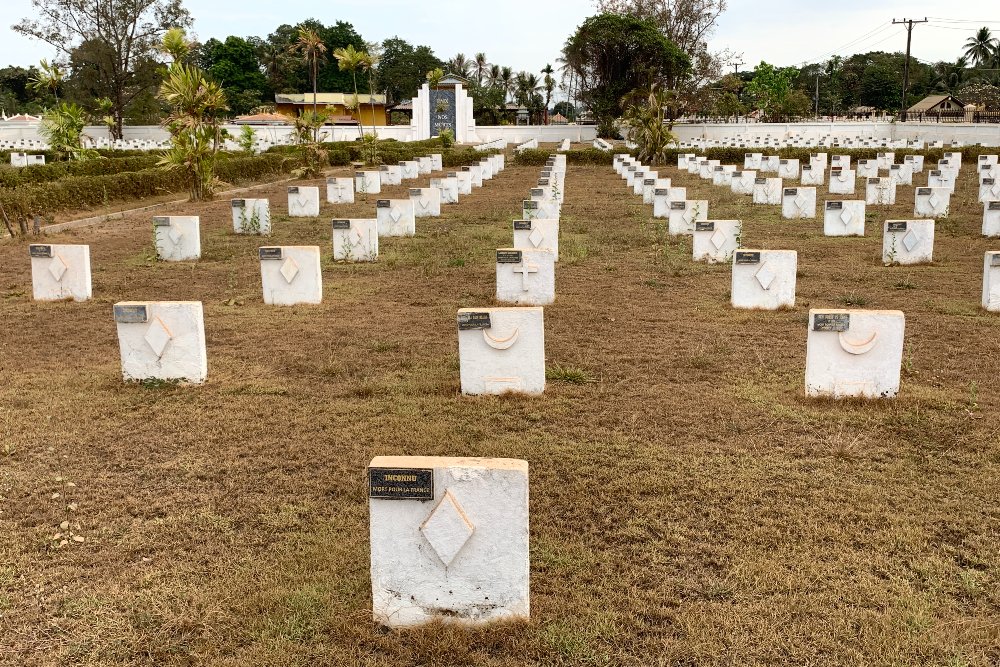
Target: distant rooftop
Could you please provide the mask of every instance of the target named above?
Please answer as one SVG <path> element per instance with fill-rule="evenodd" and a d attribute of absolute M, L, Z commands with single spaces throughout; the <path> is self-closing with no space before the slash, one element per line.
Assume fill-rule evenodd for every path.
<path fill-rule="evenodd" d="M 334 105 L 344 105 L 353 103 L 354 97 L 353 93 L 316 93 L 316 103 L 321 106 Z M 313 93 L 280 93 L 275 95 L 275 103 L 280 104 L 313 105 Z M 373 95 L 359 94 L 358 99 L 359 104 L 385 104 L 386 96 L 377 94 Z"/>

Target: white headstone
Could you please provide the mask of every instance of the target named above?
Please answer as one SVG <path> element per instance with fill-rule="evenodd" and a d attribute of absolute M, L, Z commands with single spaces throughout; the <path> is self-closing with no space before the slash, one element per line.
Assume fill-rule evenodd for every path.
<path fill-rule="evenodd" d="M 865 226 L 865 202 L 858 200 L 849 201 L 825 201 L 824 220 L 824 236 L 864 236 Z"/>
<path fill-rule="evenodd" d="M 456 204 L 459 200 L 459 186 L 457 177 L 445 177 L 441 178 L 431 178 L 429 187 L 438 189 L 440 192 L 440 199 L 442 204 Z"/>
<path fill-rule="evenodd" d="M 983 308 L 991 312 L 1000 312 L 1000 251 L 985 252 L 982 303 Z"/>
<path fill-rule="evenodd" d="M 905 317 L 901 311 L 829 310 L 810 309 L 805 373 L 806 395 L 811 396 L 886 398 L 893 397 L 898 393 L 904 340 Z"/>
<path fill-rule="evenodd" d="M 951 193 L 948 188 L 922 187 L 917 187 L 915 190 L 915 202 L 914 215 L 918 218 L 935 218 L 948 217 L 950 210 L 950 197 Z"/>
<path fill-rule="evenodd" d="M 777 171 L 778 178 L 794 180 L 799 178 L 799 159 L 780 159 Z"/>
<path fill-rule="evenodd" d="M 823 185 L 825 181 L 825 171 L 821 166 L 811 165 L 803 165 L 801 168 L 801 184 L 810 186 Z"/>
<path fill-rule="evenodd" d="M 777 155 L 766 155 L 762 157 L 759 169 L 760 173 L 772 173 L 777 174 L 781 158 Z"/>
<path fill-rule="evenodd" d="M 410 199 L 413 204 L 414 214 L 416 218 L 432 217 L 437 217 L 441 215 L 441 191 L 437 188 L 431 187 L 429 188 L 413 188 L 409 189 L 409 195 Z"/>
<path fill-rule="evenodd" d="M 782 201 L 782 179 L 778 178 L 756 177 L 753 192 L 753 203 L 765 205 L 781 205 Z"/>
<path fill-rule="evenodd" d="M 432 173 L 432 164 L 430 156 L 422 156 L 417 158 L 418 168 L 418 173 L 421 175 L 426 175 Z"/>
<path fill-rule="evenodd" d="M 89 245 L 30 244 L 29 249 L 32 277 L 33 299 L 37 301 L 52 301 L 71 300 L 79 302 L 89 300 L 92 296 L 92 288 Z"/>
<path fill-rule="evenodd" d="M 511 249 L 497 249 L 496 254 L 496 298 L 498 302 L 522 305 L 542 306 L 552 304 L 555 299 L 555 253 L 548 249 Z"/>
<path fill-rule="evenodd" d="M 375 261 L 378 256 L 378 221 L 374 219 L 334 219 L 332 225 L 333 259 L 337 261 L 347 261 L 362 262 Z"/>
<path fill-rule="evenodd" d="M 761 153 L 746 153 L 744 157 L 744 171 L 750 170 L 759 171 L 761 167 L 763 157 Z"/>
<path fill-rule="evenodd" d="M 458 324 L 461 385 L 463 394 L 498 394 L 512 391 L 533 394 L 543 393 L 545 386 L 545 363 L 543 309 L 539 307 L 513 307 L 505 308 L 459 309 Z"/>
<path fill-rule="evenodd" d="M 708 220 L 708 200 L 703 200 L 671 201 L 668 217 L 668 233 L 673 236 L 680 235 L 689 235 L 693 234 L 696 222 Z"/>
<path fill-rule="evenodd" d="M 782 218 L 787 219 L 816 218 L 816 187 L 796 187 L 794 188 L 784 188 L 782 199 Z"/>
<path fill-rule="evenodd" d="M 878 160 L 865 160 L 863 159 L 858 161 L 856 172 L 857 176 L 861 178 L 865 178 L 878 177 L 879 171 Z"/>
<path fill-rule="evenodd" d="M 472 173 L 465 171 L 459 171 L 455 172 L 449 172 L 449 176 L 454 175 L 458 183 L 458 187 L 459 195 L 471 195 L 473 189 L 472 178 Z"/>
<path fill-rule="evenodd" d="M 318 246 L 271 246 L 259 248 L 259 254 L 264 304 L 287 306 L 301 304 L 318 304 L 322 302 L 322 282 L 320 250 Z"/>
<path fill-rule="evenodd" d="M 289 217 L 318 217 L 320 212 L 320 200 L 318 187 L 297 186 L 290 186 L 287 188 L 288 200 L 288 211 Z"/>
<path fill-rule="evenodd" d="M 738 220 L 710 220 L 706 221 L 695 222 L 692 244 L 694 261 L 704 261 L 710 263 L 718 263 L 729 262 L 734 252 L 739 248 L 742 231 L 742 222 Z"/>
<path fill-rule="evenodd" d="M 889 165 L 889 176 L 892 181 L 898 185 L 912 185 L 912 163 L 908 162 L 900 164 Z"/>
<path fill-rule="evenodd" d="M 954 192 L 956 183 L 955 172 L 940 170 L 932 170 L 928 172 L 927 187 L 946 189 L 950 192 Z"/>
<path fill-rule="evenodd" d="M 414 206 L 413 199 L 389 199 L 387 200 L 377 200 L 376 205 L 376 215 L 378 231 L 378 236 L 414 236 L 416 228 Z"/>
<path fill-rule="evenodd" d="M 905 163 L 909 163 L 911 166 L 911 174 L 921 173 L 923 171 L 924 155 L 908 155 L 903 158 Z"/>
<path fill-rule="evenodd" d="M 833 167 L 830 175 L 829 190 L 830 194 L 855 194 L 856 175 L 854 171 L 849 169 Z"/>
<path fill-rule="evenodd" d="M 374 194 L 379 194 L 381 191 L 381 183 L 380 172 L 376 171 L 357 171 L 355 174 L 355 190 L 357 194 L 363 194 L 367 195 Z"/>
<path fill-rule="evenodd" d="M 231 202 L 234 231 L 238 234 L 267 235 L 271 234 L 271 220 L 269 210 L 269 201 L 265 199 L 233 199 Z"/>
<path fill-rule="evenodd" d="M 731 287 L 731 304 L 736 308 L 775 310 L 784 307 L 794 307 L 795 297 L 797 262 L 797 252 L 789 250 L 759 250 L 741 249 L 734 252 Z"/>
<path fill-rule="evenodd" d="M 402 168 L 398 165 L 382 165 L 379 170 L 380 172 L 380 182 L 386 186 L 399 185 L 402 183 Z"/>
<path fill-rule="evenodd" d="M 996 237 L 1000 236 L 1000 200 L 984 202 L 984 212 L 982 230 L 983 235 L 989 237 Z"/>
<path fill-rule="evenodd" d="M 515 249 L 533 250 L 538 249 L 547 249 L 553 252 L 555 261 L 558 261 L 559 220 L 555 219 L 524 219 L 513 221 L 513 245 Z"/>
<path fill-rule="evenodd" d="M 371 573 L 374 621 L 390 627 L 407 627 L 432 622 L 471 624 L 529 618 L 529 536 L 528 463 L 511 459 L 380 456 L 371 460 L 368 470 Z"/>
<path fill-rule="evenodd" d="M 978 197 L 978 201 L 983 203 L 1000 200 L 1000 180 L 989 177 L 981 178 L 980 183 Z"/>
<path fill-rule="evenodd" d="M 401 169 L 401 175 L 403 180 L 411 180 L 419 177 L 419 163 L 415 160 L 410 160 L 406 161 L 400 161 L 399 165 Z"/>
<path fill-rule="evenodd" d="M 866 204 L 871 205 L 894 205 L 896 198 L 896 187 L 894 182 L 891 177 L 873 177 L 865 179 L 866 187 Z"/>
<path fill-rule="evenodd" d="M 483 183 L 482 174 L 482 167 L 479 165 L 462 166 L 462 171 L 470 173 L 473 188 L 482 187 Z"/>
<path fill-rule="evenodd" d="M 734 194 L 748 195 L 752 196 L 757 175 L 757 171 L 742 170 L 744 171 L 734 171 L 731 180 L 731 189 Z"/>
<path fill-rule="evenodd" d="M 432 171 L 443 171 L 443 158 L 442 154 L 431 154 L 429 157 L 431 161 L 431 165 Z"/>
<path fill-rule="evenodd" d="M 202 302 L 119 302 L 113 306 L 119 342 L 123 376 L 126 381 L 158 380 L 186 382 L 200 384 L 207 378 L 207 357 Z"/>
<path fill-rule="evenodd" d="M 677 201 L 684 201 L 686 198 L 686 188 L 680 187 L 669 187 L 667 188 L 658 188 L 654 190 L 653 203 L 653 217 L 658 218 L 665 219 L 669 218 L 670 210 L 670 203 Z"/>
<path fill-rule="evenodd" d="M 201 251 L 200 236 L 200 220 L 198 216 L 155 216 L 153 220 L 155 243 L 159 259 L 166 261 L 183 261 L 199 259 Z"/>
<path fill-rule="evenodd" d="M 883 262 L 886 266 L 895 264 L 906 265 L 932 262 L 934 241 L 934 220 L 887 220 L 884 225 L 883 232 Z"/>
<path fill-rule="evenodd" d="M 327 178 L 327 199 L 328 203 L 339 204 L 354 203 L 354 179 L 342 177 L 340 178 Z"/>

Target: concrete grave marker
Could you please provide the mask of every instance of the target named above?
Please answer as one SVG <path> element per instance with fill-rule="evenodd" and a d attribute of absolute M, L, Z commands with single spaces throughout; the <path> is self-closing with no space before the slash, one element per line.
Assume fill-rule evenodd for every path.
<path fill-rule="evenodd" d="M 981 178 L 978 195 L 978 201 L 982 203 L 993 201 L 1000 200 L 1000 180 L 993 178 Z"/>
<path fill-rule="evenodd" d="M 418 172 L 419 175 L 427 175 L 432 173 L 432 162 L 429 156 L 422 156 L 417 158 Z"/>
<path fill-rule="evenodd" d="M 381 191 L 381 181 L 380 172 L 376 171 L 357 171 L 355 174 L 355 190 L 357 194 L 363 194 L 367 195 L 374 194 L 379 194 Z"/>
<path fill-rule="evenodd" d="M 388 200 L 377 200 L 376 205 L 376 217 L 379 237 L 388 236 L 402 237 L 415 235 L 415 215 L 413 199 L 390 199 Z"/>
<path fill-rule="evenodd" d="M 289 217 L 318 217 L 320 212 L 319 187 L 293 186 L 287 187 L 288 203 L 288 211 Z"/>
<path fill-rule="evenodd" d="M 704 261 L 710 263 L 722 263 L 730 261 L 733 254 L 739 247 L 742 231 L 742 222 L 738 220 L 712 220 L 695 222 L 692 244 L 693 256 L 693 261 Z"/>
<path fill-rule="evenodd" d="M 794 180 L 799 178 L 800 168 L 799 159 L 780 159 L 778 164 L 777 175 L 780 178 L 785 179 Z"/>
<path fill-rule="evenodd" d="M 555 261 L 558 261 L 559 247 L 559 221 L 555 219 L 525 219 L 513 221 L 513 245 L 515 249 L 533 250 L 538 249 L 546 249 L 552 251 Z"/>
<path fill-rule="evenodd" d="M 781 158 L 777 155 L 766 155 L 762 157 L 759 171 L 763 173 L 772 173 L 777 174 Z"/>
<path fill-rule="evenodd" d="M 529 534 L 528 463 L 511 459 L 381 456 L 371 459 L 368 470 L 372 599 L 374 621 L 390 627 L 410 627 L 434 621 L 449 623 L 474 624 L 529 617 Z"/>
<path fill-rule="evenodd" d="M 413 188 L 409 189 L 409 195 L 410 199 L 413 204 L 414 216 L 417 218 L 432 217 L 437 217 L 441 215 L 441 193 L 440 189 L 431 187 L 432 188 Z"/>
<path fill-rule="evenodd" d="M 854 171 L 849 169 L 837 167 L 832 167 L 830 175 L 829 190 L 830 194 L 855 194 L 856 175 Z"/>
<path fill-rule="evenodd" d="M 463 166 L 462 171 L 468 172 L 470 175 L 473 188 L 483 187 L 482 169 L 480 165 L 470 165 L 468 166 Z"/>
<path fill-rule="evenodd" d="M 781 205 L 782 201 L 783 181 L 779 178 L 773 178 L 759 177 L 755 179 L 752 202 L 755 204 L 772 205 Z"/>
<path fill-rule="evenodd" d="M 803 165 L 801 168 L 801 184 L 805 186 L 810 186 L 823 185 L 825 181 L 825 172 L 822 167 L 811 165 Z"/>
<path fill-rule="evenodd" d="M 757 171 L 752 171 L 745 170 L 741 171 L 734 171 L 731 180 L 731 189 L 734 194 L 748 195 L 752 195 L 757 177 Z"/>
<path fill-rule="evenodd" d="M 901 311 L 850 310 L 826 310 L 812 309 L 809 314 L 805 382 L 807 396 L 886 398 L 893 397 L 898 393 L 904 339 L 905 317 Z"/>
<path fill-rule="evenodd" d="M 795 188 L 784 188 L 782 200 L 782 218 L 787 219 L 816 218 L 816 187 L 797 187 Z"/>
<path fill-rule="evenodd" d="M 763 158 L 762 153 L 746 153 L 744 156 L 744 163 L 743 167 L 744 171 L 752 170 L 753 171 L 760 171 Z"/>
<path fill-rule="evenodd" d="M 236 234 L 269 235 L 271 231 L 271 220 L 269 210 L 269 201 L 265 199 L 232 199 L 231 204 L 234 230 Z"/>
<path fill-rule="evenodd" d="M 374 219 L 341 219 L 332 221 L 333 258 L 337 261 L 367 262 L 376 260 L 378 256 L 378 221 Z"/>
<path fill-rule="evenodd" d="M 923 169 L 924 157 L 923 155 L 907 155 L 903 157 L 905 163 L 909 163 L 911 166 L 911 174 L 922 173 Z"/>
<path fill-rule="evenodd" d="M 545 387 L 545 365 L 543 309 L 539 307 L 513 307 L 505 308 L 459 309 L 458 314 L 459 352 L 462 394 L 503 394 L 510 391 L 531 394 L 541 394 Z"/>
<path fill-rule="evenodd" d="M 401 170 L 401 178 L 404 180 L 411 180 L 419 177 L 419 163 L 414 160 L 410 160 L 406 161 L 400 161 L 399 166 Z"/>
<path fill-rule="evenodd" d="M 653 204 L 653 217 L 658 218 L 665 219 L 669 218 L 670 204 L 676 201 L 684 201 L 686 198 L 686 188 L 680 187 L 670 187 L 654 189 Z"/>
<path fill-rule="evenodd" d="M 398 165 L 383 165 L 379 167 L 381 185 L 382 184 L 389 186 L 398 185 L 402 185 L 402 168 Z"/>
<path fill-rule="evenodd" d="M 464 196 L 471 195 L 473 190 L 472 177 L 471 172 L 461 171 L 447 173 L 449 177 L 454 176 L 458 183 L 458 191 L 460 196 Z"/>
<path fill-rule="evenodd" d="M 89 245 L 49 244 L 31 244 L 28 248 L 31 266 L 33 295 L 34 301 L 54 301 L 71 300 L 79 302 L 89 300 L 92 296 L 92 287 Z"/>
<path fill-rule="evenodd" d="M 990 312 L 1000 312 L 1000 251 L 985 252 L 982 303 L 983 308 Z"/>
<path fill-rule="evenodd" d="M 890 165 L 889 170 L 890 179 L 895 183 L 905 185 L 912 185 L 912 163 L 905 162 L 902 164 L 898 164 Z"/>
<path fill-rule="evenodd" d="M 797 262 L 797 252 L 789 250 L 756 250 L 742 249 L 734 252 L 731 285 L 731 305 L 736 308 L 774 310 L 784 307 L 794 307 L 795 297 Z"/>
<path fill-rule="evenodd" d="M 432 154 L 429 156 L 431 163 L 431 169 L 435 172 L 443 170 L 443 158 L 442 154 Z"/>
<path fill-rule="evenodd" d="M 671 201 L 668 216 L 668 232 L 671 236 L 682 235 L 693 235 L 696 221 L 708 221 L 708 200 L 684 200 L 682 201 Z"/>
<path fill-rule="evenodd" d="M 332 178 L 327 178 L 327 203 L 340 204 L 354 203 L 354 179 L 350 178 Z"/>
<path fill-rule="evenodd" d="M 457 204 L 459 201 L 459 186 L 457 177 L 446 177 L 442 178 L 431 178 L 429 187 L 438 189 L 440 192 L 440 202 L 443 204 Z"/>
<path fill-rule="evenodd" d="M 320 250 L 318 246 L 272 246 L 259 248 L 259 254 L 264 304 L 287 306 L 301 304 L 318 304 L 322 302 L 322 284 Z"/>
<path fill-rule="evenodd" d="M 884 225 L 883 234 L 883 263 L 888 266 L 893 264 L 906 265 L 932 262 L 934 239 L 934 220 L 887 220 Z"/>
<path fill-rule="evenodd" d="M 201 249 L 200 238 L 200 220 L 198 216 L 155 216 L 153 220 L 155 243 L 159 259 L 166 261 L 181 261 L 196 260 L 200 258 Z"/>
<path fill-rule="evenodd" d="M 850 201 L 829 201 L 825 202 L 824 219 L 824 236 L 864 236 L 865 226 L 865 202 L 858 200 Z"/>
<path fill-rule="evenodd" d="M 956 182 L 953 172 L 938 170 L 932 170 L 928 172 L 927 187 L 946 189 L 950 192 L 954 192 Z"/>
<path fill-rule="evenodd" d="M 948 217 L 950 210 L 950 199 L 951 191 L 947 188 L 923 187 L 917 187 L 915 190 L 915 202 L 914 215 L 918 218 L 931 218 Z"/>
<path fill-rule="evenodd" d="M 1000 236 L 1000 200 L 984 202 L 984 212 L 982 230 L 983 236 L 992 237 Z"/>
<path fill-rule="evenodd" d="M 894 205 L 896 198 L 896 191 L 895 182 L 889 177 L 874 177 L 865 179 L 866 187 L 866 204 L 871 205 Z"/>
<path fill-rule="evenodd" d="M 187 382 L 197 384 L 203 383 L 207 376 L 207 356 L 205 340 L 203 310 L 201 302 L 118 302 L 113 309 L 117 328 L 123 376 L 126 381 L 158 380 Z"/>
<path fill-rule="evenodd" d="M 522 305 L 544 306 L 553 303 L 555 299 L 555 253 L 550 249 L 511 249 L 497 249 L 496 254 L 496 299 L 500 302 Z"/>

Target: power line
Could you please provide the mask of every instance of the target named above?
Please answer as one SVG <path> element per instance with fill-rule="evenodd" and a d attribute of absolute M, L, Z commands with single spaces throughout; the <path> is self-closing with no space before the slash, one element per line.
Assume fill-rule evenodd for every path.
<path fill-rule="evenodd" d="M 934 21 L 949 23 L 960 23 L 983 24 L 1000 24 L 1000 21 L 996 20 L 984 20 L 962 19 L 955 19 L 939 17 L 924 17 Z"/>
<path fill-rule="evenodd" d="M 870 38 L 887 29 L 891 28 L 892 24 L 889 22 L 882 24 L 865 34 L 848 42 L 847 43 L 821 55 L 811 59 L 801 61 L 798 65 L 808 64 L 819 61 L 823 59 L 836 54 L 858 43 Z"/>

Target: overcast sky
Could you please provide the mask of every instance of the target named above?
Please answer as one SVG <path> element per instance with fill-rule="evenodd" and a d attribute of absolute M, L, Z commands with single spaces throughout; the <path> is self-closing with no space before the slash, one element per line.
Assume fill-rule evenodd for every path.
<path fill-rule="evenodd" d="M 414 44 L 427 44 L 444 60 L 461 51 L 468 56 L 483 50 L 492 62 L 536 72 L 547 63 L 555 65 L 562 44 L 585 17 L 594 13 L 593 0 L 506 0 L 494 3 L 453 0 L 298 0 L 283 2 L 270 0 L 183 0 L 195 20 L 194 32 L 203 41 L 211 37 L 266 35 L 278 25 L 313 18 L 328 24 L 341 20 L 352 23 L 367 42 L 399 36 Z M 742 55 L 745 70 L 764 60 L 781 65 L 791 65 L 872 50 L 905 51 L 905 29 L 890 25 L 891 19 L 941 17 L 914 29 L 913 55 L 926 61 L 955 60 L 962 50 L 962 45 L 980 25 L 988 25 L 1000 35 L 1000 2 L 991 0 L 731 0 L 710 43 L 713 50 L 728 48 Z M 28 66 L 54 54 L 48 45 L 22 37 L 9 27 L 32 12 L 31 0 L 0 0 L 0 66 L 11 64 Z"/>

